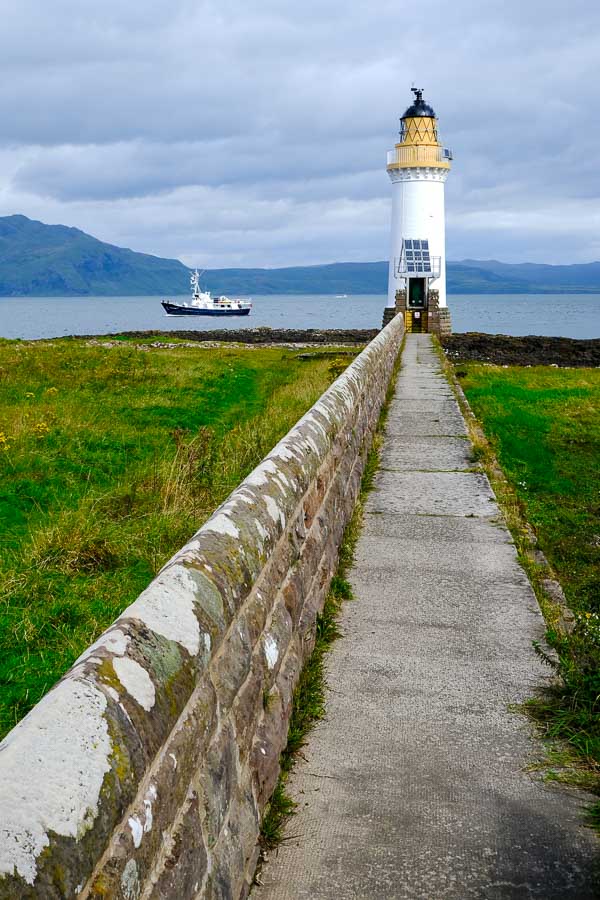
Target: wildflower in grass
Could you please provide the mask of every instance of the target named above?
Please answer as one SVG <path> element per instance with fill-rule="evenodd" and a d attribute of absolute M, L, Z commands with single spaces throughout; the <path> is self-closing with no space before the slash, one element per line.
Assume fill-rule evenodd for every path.
<path fill-rule="evenodd" d="M 574 634 L 589 644 L 600 647 L 600 615 L 595 612 L 588 612 L 577 614 L 575 618 L 575 627 Z"/>
<path fill-rule="evenodd" d="M 54 396 L 58 393 L 58 389 L 55 387 L 48 387 L 45 392 L 46 396 Z"/>
<path fill-rule="evenodd" d="M 34 432 L 37 438 L 41 438 L 45 437 L 49 432 L 49 428 L 46 422 L 37 422 L 34 428 Z"/>
<path fill-rule="evenodd" d="M 0 451 L 8 451 L 10 448 L 10 443 L 4 431 L 0 431 Z"/>
<path fill-rule="evenodd" d="M 25 394 L 25 398 L 28 399 L 33 399 L 35 395 L 34 394 L 33 392 L 27 391 Z"/>

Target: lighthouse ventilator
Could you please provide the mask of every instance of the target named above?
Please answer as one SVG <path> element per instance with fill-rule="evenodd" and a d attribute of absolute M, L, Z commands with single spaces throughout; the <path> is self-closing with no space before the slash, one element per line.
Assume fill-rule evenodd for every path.
<path fill-rule="evenodd" d="M 423 99 L 422 89 L 411 88 L 415 95 L 414 101 L 401 118 L 400 142 L 387 154 L 387 171 L 392 183 L 392 221 L 387 303 L 384 315 L 384 326 L 396 314 L 403 315 L 407 332 L 449 333 L 452 329 L 446 299 L 445 223 L 444 186 L 451 166 L 452 152 L 443 148 L 438 138 L 436 114 Z"/>

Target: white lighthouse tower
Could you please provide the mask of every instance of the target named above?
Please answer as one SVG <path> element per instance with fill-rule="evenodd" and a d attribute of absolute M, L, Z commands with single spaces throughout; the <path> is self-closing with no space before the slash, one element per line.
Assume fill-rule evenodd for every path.
<path fill-rule="evenodd" d="M 404 315 L 406 331 L 450 332 L 451 328 L 446 302 L 445 230 L 444 185 L 451 166 L 452 152 L 443 148 L 438 138 L 435 112 L 423 99 L 423 90 L 412 88 L 416 98 L 401 118 L 400 141 L 387 156 L 387 171 L 392 182 L 392 207 L 391 240 L 387 305 L 384 316 L 384 324 L 397 313 Z"/>

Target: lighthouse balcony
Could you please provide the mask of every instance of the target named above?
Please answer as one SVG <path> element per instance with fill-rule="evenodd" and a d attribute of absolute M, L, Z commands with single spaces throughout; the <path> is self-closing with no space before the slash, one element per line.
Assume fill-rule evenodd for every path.
<path fill-rule="evenodd" d="M 441 274 L 441 256 L 424 256 L 422 260 L 409 258 L 408 260 L 404 254 L 400 257 L 394 259 L 394 276 L 397 278 L 404 278 L 423 277 L 429 280 L 435 280 L 439 278 Z"/>
<path fill-rule="evenodd" d="M 417 145 L 404 146 L 399 145 L 387 153 L 387 169 L 396 169 L 426 166 L 449 169 L 453 157 L 451 150 L 437 146 Z"/>

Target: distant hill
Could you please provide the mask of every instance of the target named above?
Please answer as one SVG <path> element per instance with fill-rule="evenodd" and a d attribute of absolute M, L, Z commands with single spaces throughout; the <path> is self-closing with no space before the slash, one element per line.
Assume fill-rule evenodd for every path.
<path fill-rule="evenodd" d="M 493 260 L 480 261 L 466 260 L 460 262 L 448 263 L 448 290 L 452 293 L 600 293 L 600 262 L 566 265 L 553 265 L 526 263 L 508 264 Z"/>
<path fill-rule="evenodd" d="M 267 269 L 224 269 L 206 270 L 202 277 L 202 285 L 208 290 L 230 294 L 300 294 L 304 293 L 337 294 L 375 294 L 387 292 L 388 262 L 367 262 L 365 263 L 336 263 L 320 265 Z"/>
<path fill-rule="evenodd" d="M 201 282 L 211 291 L 232 294 L 294 294 L 311 293 L 334 294 L 382 294 L 387 292 L 388 262 L 381 261 L 365 263 L 336 263 L 316 266 L 269 269 L 219 269 L 205 271 Z M 525 264 L 506 264 L 493 261 L 464 261 L 447 263 L 447 291 L 452 294 L 553 293 L 600 293 L 600 263 L 564 266 Z"/>
<path fill-rule="evenodd" d="M 47 225 L 20 215 L 0 217 L 0 296 L 24 296 L 147 295 L 165 293 L 180 294 L 188 292 L 189 271 L 181 262 L 139 253 L 102 242 L 77 229 L 60 225 Z"/>
<path fill-rule="evenodd" d="M 59 225 L 47 225 L 20 215 L 0 217 L 0 296 L 87 296 L 181 295 L 189 292 L 189 269 L 177 260 L 165 259 L 106 244 L 77 229 Z M 206 270 L 202 277 L 202 287 L 217 293 L 240 295 L 319 293 L 324 294 L 384 294 L 387 290 L 387 261 L 358 263 L 341 263 L 268 269 L 236 268 Z M 600 293 L 600 262 L 562 266 L 530 264 L 507 264 L 492 260 L 484 261 L 465 260 L 447 263 L 448 293 Z"/>

